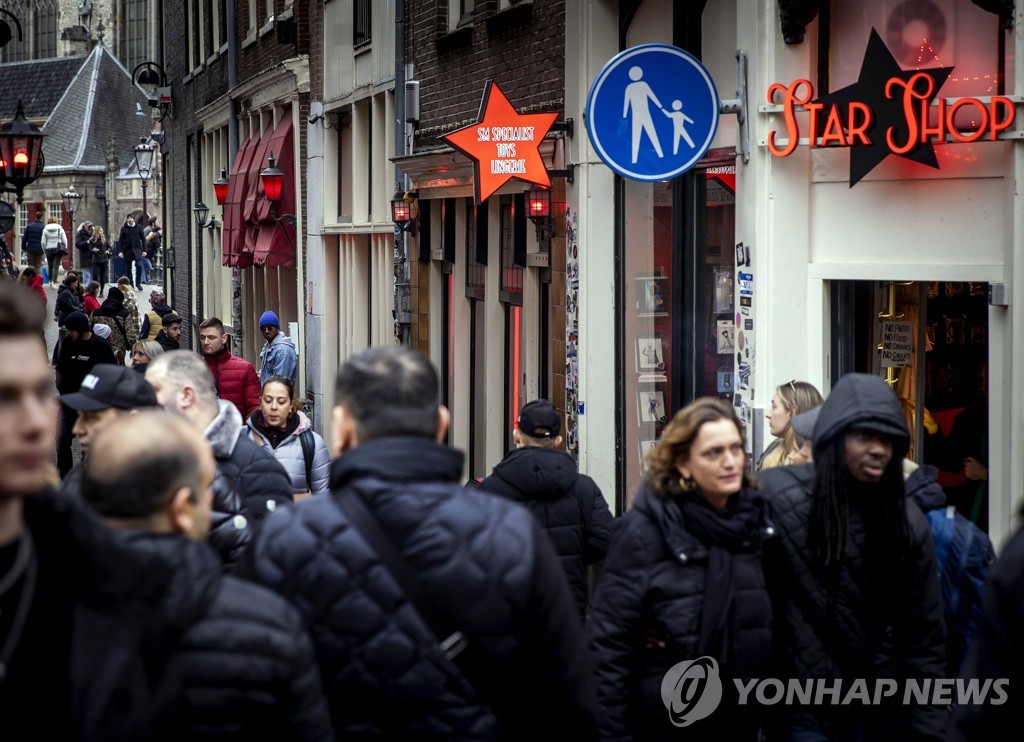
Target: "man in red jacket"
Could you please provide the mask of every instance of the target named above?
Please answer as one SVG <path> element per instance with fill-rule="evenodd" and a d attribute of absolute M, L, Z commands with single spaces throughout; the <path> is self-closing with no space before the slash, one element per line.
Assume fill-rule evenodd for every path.
<path fill-rule="evenodd" d="M 253 365 L 247 361 L 230 353 L 228 346 L 228 338 L 221 320 L 213 316 L 201 322 L 199 335 L 202 352 L 211 372 L 218 397 L 235 404 L 245 421 L 260 405 L 261 388 L 258 375 Z"/>

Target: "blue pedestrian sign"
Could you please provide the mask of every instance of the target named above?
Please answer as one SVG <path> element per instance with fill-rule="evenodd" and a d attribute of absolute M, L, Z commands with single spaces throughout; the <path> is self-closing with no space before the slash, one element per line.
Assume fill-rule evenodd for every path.
<path fill-rule="evenodd" d="M 626 178 L 641 181 L 658 181 L 671 179 L 691 169 L 708 150 L 717 130 L 719 119 L 719 99 L 715 85 L 707 69 L 691 54 L 674 46 L 662 44 L 647 44 L 630 48 L 618 54 L 607 63 L 595 79 L 588 96 L 586 122 L 591 141 L 601 159 L 616 172 Z"/>

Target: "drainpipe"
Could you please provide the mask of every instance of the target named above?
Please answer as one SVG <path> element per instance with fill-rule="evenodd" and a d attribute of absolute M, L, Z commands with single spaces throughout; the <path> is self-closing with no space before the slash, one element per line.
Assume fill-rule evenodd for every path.
<path fill-rule="evenodd" d="M 237 68 L 236 0 L 226 0 L 225 21 L 229 31 L 227 35 L 228 103 L 228 158 L 229 170 L 235 159 L 239 146 L 238 106 L 234 93 L 238 83 Z M 244 337 L 242 318 L 242 284 L 241 269 L 234 266 L 231 270 L 232 299 L 231 314 L 231 323 L 234 331 L 232 352 L 241 356 Z"/>
<path fill-rule="evenodd" d="M 396 157 L 406 154 L 406 115 L 405 82 L 406 76 L 404 46 L 405 39 L 406 7 L 406 0 L 395 0 L 395 101 L 394 152 Z M 410 291 L 410 269 L 408 255 L 408 236 L 403 230 L 396 233 L 394 253 L 395 271 L 395 287 L 393 313 L 395 328 L 395 339 L 398 344 L 409 345 L 411 336 L 410 329 L 409 303 Z M 395 184 L 394 193 L 403 193 L 407 190 L 405 173 L 396 164 L 394 172 Z"/>

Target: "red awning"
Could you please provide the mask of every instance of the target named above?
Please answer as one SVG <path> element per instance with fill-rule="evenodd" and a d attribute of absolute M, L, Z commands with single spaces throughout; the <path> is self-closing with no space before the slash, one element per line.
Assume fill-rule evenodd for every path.
<path fill-rule="evenodd" d="M 224 232 L 222 242 L 222 265 L 229 267 L 245 267 L 252 264 L 250 259 L 242 254 L 244 239 L 245 225 L 242 215 L 242 208 L 247 190 L 248 173 L 258 139 L 253 137 L 247 137 L 240 147 L 231 168 L 229 182 L 227 199 L 224 205 Z"/>
<path fill-rule="evenodd" d="M 259 196 L 256 203 L 255 217 L 260 225 L 252 260 L 256 265 L 271 267 L 293 267 L 295 260 L 296 227 L 286 221 L 276 222 L 273 215 L 295 214 L 296 194 L 294 170 L 292 119 L 285 116 L 271 135 L 264 140 L 268 142 L 268 155 L 272 152 L 275 157 L 276 165 L 284 174 L 280 199 L 274 207 L 265 197 L 260 183 Z"/>

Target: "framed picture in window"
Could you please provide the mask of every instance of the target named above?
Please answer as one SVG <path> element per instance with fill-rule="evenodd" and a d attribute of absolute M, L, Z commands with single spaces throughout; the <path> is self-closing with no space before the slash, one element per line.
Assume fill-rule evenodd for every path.
<path fill-rule="evenodd" d="M 669 313 L 669 279 L 664 276 L 636 276 L 636 304 L 638 316 L 642 317 L 663 316 Z"/>
<path fill-rule="evenodd" d="M 639 424 L 652 423 L 660 424 L 668 421 L 663 391 L 656 388 L 638 388 L 637 393 Z"/>
<path fill-rule="evenodd" d="M 636 369 L 639 374 L 653 374 L 663 372 L 665 368 L 664 348 L 661 334 L 646 334 L 637 336 L 636 343 Z"/>
<path fill-rule="evenodd" d="M 657 439 L 653 438 L 646 439 L 642 438 L 639 441 L 639 451 L 641 467 L 642 471 L 647 471 L 647 454 L 657 446 Z"/>

